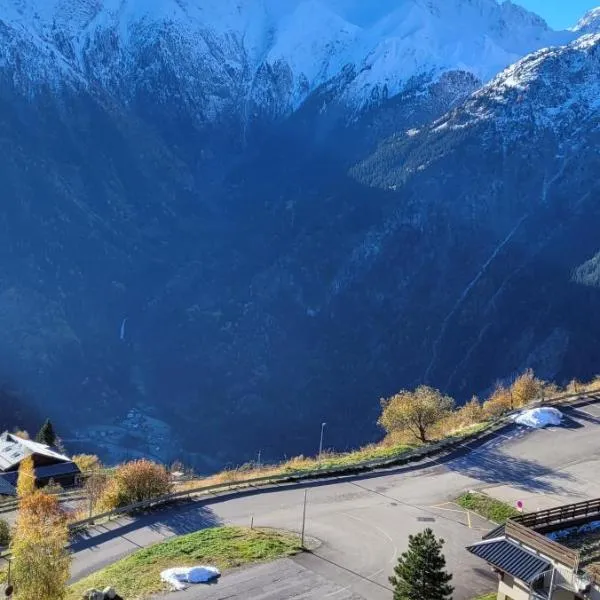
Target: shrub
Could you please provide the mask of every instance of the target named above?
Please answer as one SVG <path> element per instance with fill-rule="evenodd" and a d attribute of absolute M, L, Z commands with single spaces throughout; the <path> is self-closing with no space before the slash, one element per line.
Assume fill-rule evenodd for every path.
<path fill-rule="evenodd" d="M 564 391 L 558 385 L 553 382 L 542 382 L 542 394 L 544 398 L 549 398 L 560 395 Z"/>
<path fill-rule="evenodd" d="M 442 438 L 460 431 L 467 427 L 481 423 L 485 420 L 483 413 L 482 407 L 477 397 L 474 396 L 469 402 L 460 408 L 452 412 L 436 425 L 435 430 L 436 436 Z"/>
<path fill-rule="evenodd" d="M 483 405 L 483 413 L 486 418 L 497 418 L 510 411 L 514 402 L 511 396 L 511 391 L 501 386 L 496 389 L 492 395 Z"/>
<path fill-rule="evenodd" d="M 528 404 L 537 398 L 541 391 L 543 386 L 542 382 L 536 379 L 532 370 L 529 369 L 516 379 L 511 388 L 513 400 L 513 405 L 516 409 L 522 407 Z"/>
<path fill-rule="evenodd" d="M 503 502 L 499 501 L 484 494 L 468 492 L 462 495 L 456 501 L 458 505 L 467 510 L 469 510 L 482 516 L 487 519 L 497 523 L 503 523 L 508 519 L 519 515 L 519 512 L 511 506 Z"/>
<path fill-rule="evenodd" d="M 566 388 L 566 392 L 570 394 L 577 394 L 581 392 L 583 388 L 583 384 L 576 379 L 572 379 L 569 383 Z"/>
<path fill-rule="evenodd" d="M 10 527 L 7 521 L 3 519 L 0 519 L 0 545 L 5 547 L 10 544 L 11 536 Z"/>
<path fill-rule="evenodd" d="M 585 390 L 585 391 L 590 392 L 599 391 L 600 389 L 600 376 L 596 375 L 593 380 L 583 386 Z"/>
<path fill-rule="evenodd" d="M 472 399 L 459 410 L 459 413 L 464 421 L 464 425 L 470 425 L 481 422 L 484 418 L 483 409 L 481 403 L 477 397 L 473 395 Z"/>
<path fill-rule="evenodd" d="M 58 495 L 59 494 L 63 492 L 63 490 L 62 486 L 53 479 L 50 479 L 47 485 L 45 486 L 44 491 L 48 494 Z"/>
<path fill-rule="evenodd" d="M 116 469 L 114 475 L 107 483 L 99 502 L 100 506 L 106 511 L 166 495 L 171 491 L 171 483 L 169 474 L 165 467 L 144 459 L 123 464 Z"/>
<path fill-rule="evenodd" d="M 72 461 L 75 463 L 82 473 L 85 473 L 100 470 L 103 466 L 98 456 L 90 454 L 79 454 L 72 457 Z"/>

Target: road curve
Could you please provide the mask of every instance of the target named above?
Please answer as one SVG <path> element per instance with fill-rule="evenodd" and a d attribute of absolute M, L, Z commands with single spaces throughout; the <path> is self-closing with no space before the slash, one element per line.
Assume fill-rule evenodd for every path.
<path fill-rule="evenodd" d="M 314 598 L 387 600 L 391 597 L 387 579 L 399 554 L 405 549 L 408 535 L 429 526 L 446 540 L 445 551 L 449 568 L 455 575 L 455 600 L 465 600 L 492 587 L 495 581 L 485 566 L 464 551 L 464 546 L 480 538 L 490 524 L 467 514 L 450 502 L 467 489 L 481 489 L 508 501 L 523 500 L 527 511 L 585 498 L 600 497 L 600 486 L 594 474 L 600 460 L 600 406 L 594 398 L 565 410 L 565 427 L 532 432 L 511 425 L 489 440 L 452 453 L 435 461 L 331 481 L 281 485 L 275 490 L 256 490 L 170 507 L 148 514 L 123 518 L 93 529 L 74 540 L 73 578 L 78 579 L 109 564 L 134 551 L 166 538 L 218 524 L 248 525 L 253 517 L 255 525 L 300 531 L 304 490 L 308 488 L 307 533 L 322 541 L 322 546 L 312 553 L 302 555 L 275 570 L 261 567 L 266 586 L 276 590 L 272 596 L 263 591 L 249 597 L 246 584 L 241 584 L 241 596 L 231 595 L 237 577 L 244 582 L 244 575 L 232 575 L 226 596 L 219 596 L 219 587 L 192 593 L 188 598 Z M 313 581 L 320 591 L 307 596 L 306 582 L 301 596 L 286 592 L 280 574 L 289 571 L 290 586 L 301 586 L 298 580 Z M 226 575 L 222 580 L 223 590 L 229 581 Z M 290 574 L 298 571 L 296 579 Z"/>

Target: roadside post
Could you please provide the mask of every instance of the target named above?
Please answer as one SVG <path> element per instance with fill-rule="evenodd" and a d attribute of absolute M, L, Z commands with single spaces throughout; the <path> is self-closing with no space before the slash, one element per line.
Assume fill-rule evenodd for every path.
<path fill-rule="evenodd" d="M 4 593 L 6 598 L 12 598 L 14 590 L 13 586 L 11 583 L 11 568 L 12 556 L 7 559 L 8 564 L 7 583 L 7 585 Z"/>
<path fill-rule="evenodd" d="M 301 540 L 301 548 L 305 550 L 305 543 L 304 545 L 305 537 L 305 526 L 306 516 L 307 494 L 307 489 L 304 490 L 303 513 L 302 517 Z"/>

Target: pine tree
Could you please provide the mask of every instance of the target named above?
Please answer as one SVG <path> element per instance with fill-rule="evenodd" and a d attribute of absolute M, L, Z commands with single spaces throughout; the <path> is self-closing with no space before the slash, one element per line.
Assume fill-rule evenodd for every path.
<path fill-rule="evenodd" d="M 56 441 L 56 434 L 54 430 L 53 426 L 50 420 L 46 419 L 45 423 L 44 423 L 36 437 L 36 441 L 51 447 L 55 445 Z"/>
<path fill-rule="evenodd" d="M 409 549 L 402 554 L 394 571 L 395 575 L 389 578 L 390 583 L 394 586 L 393 600 L 451 600 L 454 588 L 449 584 L 453 576 L 445 571 L 446 561 L 442 551 L 444 540 L 436 538 L 432 530 L 428 528 L 420 534 L 409 536 Z"/>

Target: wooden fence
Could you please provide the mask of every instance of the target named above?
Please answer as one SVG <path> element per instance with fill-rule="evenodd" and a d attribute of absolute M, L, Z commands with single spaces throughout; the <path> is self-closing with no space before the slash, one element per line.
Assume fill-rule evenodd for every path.
<path fill-rule="evenodd" d="M 595 499 L 544 510 L 515 517 L 513 520 L 523 526 L 538 531 L 549 531 L 554 529 L 558 526 L 568 526 L 577 524 L 579 522 L 585 522 L 595 517 L 600 520 L 600 499 Z"/>

